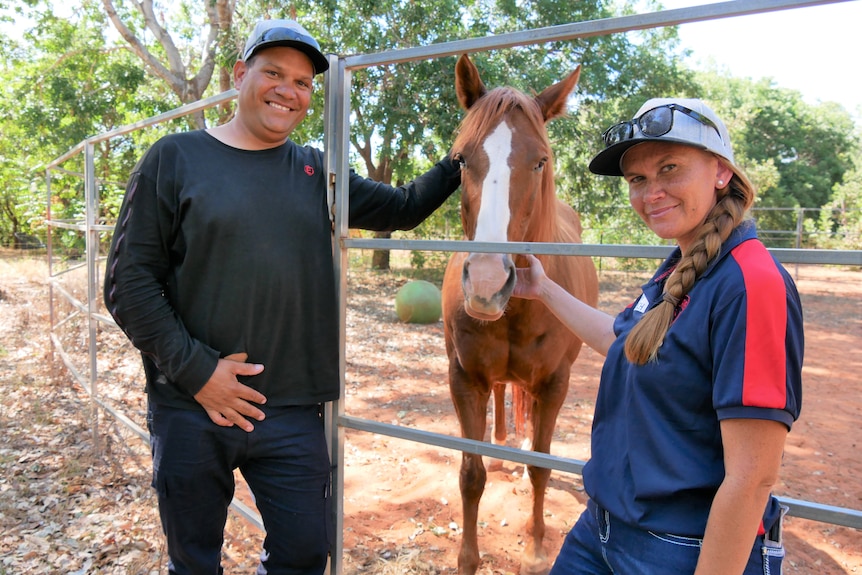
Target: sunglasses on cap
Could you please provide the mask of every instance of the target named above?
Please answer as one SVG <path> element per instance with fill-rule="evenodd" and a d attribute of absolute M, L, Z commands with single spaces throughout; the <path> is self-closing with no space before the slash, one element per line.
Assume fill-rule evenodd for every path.
<path fill-rule="evenodd" d="M 636 124 L 643 136 L 652 137 L 660 137 L 670 132 L 673 127 L 673 112 L 678 111 L 709 127 L 713 127 L 721 140 L 721 134 L 714 122 L 702 114 L 678 104 L 671 103 L 648 110 L 639 117 L 629 121 L 624 121 L 610 127 L 601 135 L 606 147 L 634 138 L 634 127 Z"/>
<path fill-rule="evenodd" d="M 256 45 L 272 42 L 290 40 L 301 42 L 312 46 L 319 49 L 318 42 L 311 37 L 291 28 L 279 27 L 265 31 L 260 37 L 256 43 Z"/>
<path fill-rule="evenodd" d="M 323 72 L 329 67 L 326 59 L 320 52 L 320 47 L 317 41 L 303 30 L 285 26 L 277 26 L 264 31 L 246 46 L 243 59 L 246 60 L 262 46 L 283 42 L 287 42 L 307 53 L 314 63 L 315 72 Z"/>

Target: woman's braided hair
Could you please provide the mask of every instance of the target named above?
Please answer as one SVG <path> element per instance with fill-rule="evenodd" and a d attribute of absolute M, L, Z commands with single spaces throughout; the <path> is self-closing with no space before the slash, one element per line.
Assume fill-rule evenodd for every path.
<path fill-rule="evenodd" d="M 733 175 L 728 185 L 717 190 L 717 201 L 701 226 L 690 250 L 680 260 L 666 282 L 662 301 L 646 313 L 630 332 L 625 345 L 626 358 L 633 364 L 642 365 L 656 359 L 658 351 L 674 318 L 676 308 L 707 268 L 710 262 L 719 254 L 722 245 L 741 222 L 745 219 L 747 211 L 754 201 L 755 191 L 749 179 L 718 155 L 719 160 L 732 168 Z"/>

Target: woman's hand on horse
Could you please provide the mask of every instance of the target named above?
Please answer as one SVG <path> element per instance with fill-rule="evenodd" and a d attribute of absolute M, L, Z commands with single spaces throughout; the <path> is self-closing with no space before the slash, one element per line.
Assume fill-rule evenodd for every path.
<path fill-rule="evenodd" d="M 266 397 L 252 388 L 237 381 L 237 375 L 253 376 L 262 372 L 265 366 L 258 364 L 245 363 L 245 354 L 236 354 L 219 360 L 215 371 L 208 381 L 194 397 L 204 408 L 212 421 L 218 425 L 228 427 L 236 425 L 248 433 L 255 429 L 248 417 L 261 422 L 264 418 L 264 413 L 253 404 L 265 404 Z"/>
<path fill-rule="evenodd" d="M 527 299 L 541 299 L 542 293 L 542 283 L 548 279 L 540 260 L 531 254 L 527 254 L 526 257 L 529 263 L 529 267 L 525 268 L 516 268 L 517 280 L 512 296 Z"/>

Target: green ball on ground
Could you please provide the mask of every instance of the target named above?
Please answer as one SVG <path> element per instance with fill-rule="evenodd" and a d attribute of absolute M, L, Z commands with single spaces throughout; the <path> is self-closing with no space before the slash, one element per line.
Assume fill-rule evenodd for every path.
<path fill-rule="evenodd" d="M 423 280 L 415 280 L 407 283 L 398 290 L 395 300 L 395 309 L 400 321 L 408 323 L 433 323 L 439 321 L 442 313 L 441 302 L 441 292 L 434 284 Z"/>

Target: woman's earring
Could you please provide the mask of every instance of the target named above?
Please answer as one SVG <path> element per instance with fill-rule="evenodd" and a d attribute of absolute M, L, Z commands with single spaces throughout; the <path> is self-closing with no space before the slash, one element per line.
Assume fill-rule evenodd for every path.
<path fill-rule="evenodd" d="M 722 180 L 718 180 L 717 185 L 718 183 L 719 188 L 723 187 L 724 185 L 724 181 Z"/>

